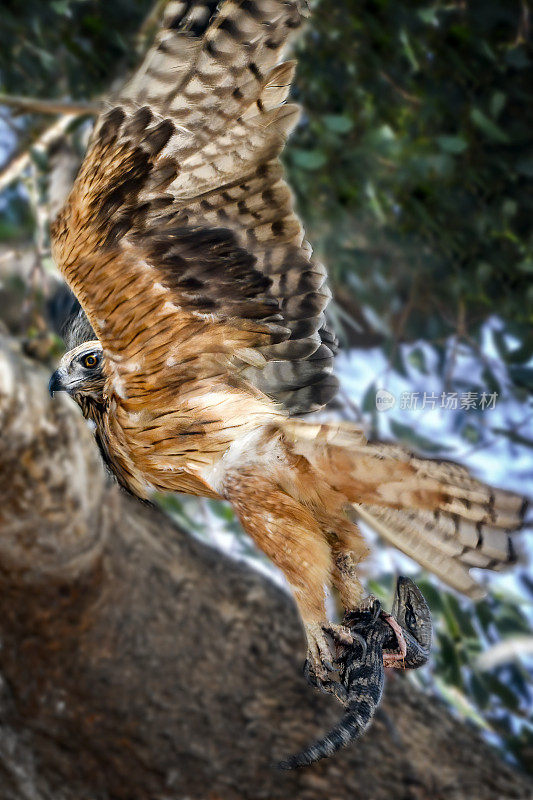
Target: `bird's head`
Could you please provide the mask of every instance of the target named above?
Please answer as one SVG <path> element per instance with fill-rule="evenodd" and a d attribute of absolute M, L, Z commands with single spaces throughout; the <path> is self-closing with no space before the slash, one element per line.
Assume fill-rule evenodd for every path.
<path fill-rule="evenodd" d="M 56 391 L 64 391 L 74 397 L 87 397 L 99 402 L 103 400 L 103 391 L 106 378 L 103 368 L 103 348 L 99 341 L 93 340 L 84 343 L 67 352 L 62 358 L 57 370 L 52 374 L 49 383 L 49 392 L 52 397 Z"/>

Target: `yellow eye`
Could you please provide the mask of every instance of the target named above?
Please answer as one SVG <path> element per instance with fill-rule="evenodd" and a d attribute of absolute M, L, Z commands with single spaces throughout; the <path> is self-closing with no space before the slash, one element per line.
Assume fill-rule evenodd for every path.
<path fill-rule="evenodd" d="M 98 362 L 98 361 L 97 357 L 93 354 L 88 354 L 90 355 L 85 356 L 83 360 L 83 363 L 86 368 L 92 368 L 96 366 Z"/>

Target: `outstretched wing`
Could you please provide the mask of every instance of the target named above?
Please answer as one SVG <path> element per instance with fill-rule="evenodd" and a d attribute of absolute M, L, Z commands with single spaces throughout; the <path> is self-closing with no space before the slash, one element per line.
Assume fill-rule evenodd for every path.
<path fill-rule="evenodd" d="M 143 355 L 143 372 L 173 367 L 191 376 L 227 373 L 234 379 L 247 380 L 295 414 L 320 407 L 334 395 L 338 384 L 331 374 L 336 343 L 323 314 L 330 297 L 324 267 L 312 258 L 278 159 L 286 138 L 298 119 L 298 107 L 285 103 L 294 70 L 293 62 L 278 63 L 285 44 L 304 19 L 299 0 L 227 0 L 219 6 L 216 2 L 169 2 L 161 31 L 139 70 L 97 122 L 91 144 L 71 194 L 52 231 L 55 258 L 109 356 L 117 381 L 131 381 Z"/>

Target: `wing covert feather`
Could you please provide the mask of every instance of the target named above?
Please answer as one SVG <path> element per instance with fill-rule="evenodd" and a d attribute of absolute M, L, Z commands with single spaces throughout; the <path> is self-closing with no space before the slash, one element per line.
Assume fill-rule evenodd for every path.
<path fill-rule="evenodd" d="M 89 150 L 68 202 L 53 226 L 54 253 L 59 266 L 83 306 L 96 333 L 113 358 L 133 357 L 130 340 L 150 346 L 140 327 L 157 328 L 168 347 L 167 361 L 175 361 L 183 335 L 196 337 L 196 370 L 224 370 L 257 387 L 295 414 L 323 406 L 336 392 L 337 383 L 331 372 L 336 343 L 323 314 L 330 298 L 325 268 L 313 259 L 277 157 L 298 118 L 298 107 L 286 103 L 295 63 L 279 61 L 291 34 L 301 26 L 305 12 L 298 0 L 227 0 L 223 3 L 174 0 L 166 5 L 163 26 L 140 68 L 97 121 Z"/>

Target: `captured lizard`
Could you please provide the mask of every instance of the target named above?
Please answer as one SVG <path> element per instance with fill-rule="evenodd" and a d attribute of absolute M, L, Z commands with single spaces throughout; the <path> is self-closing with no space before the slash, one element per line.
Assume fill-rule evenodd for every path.
<path fill-rule="evenodd" d="M 364 606 L 357 610 L 346 614 L 344 622 L 354 637 L 353 644 L 347 646 L 341 645 L 338 660 L 340 682 L 330 681 L 322 683 L 323 688 L 335 695 L 347 710 L 340 723 L 325 736 L 296 755 L 292 755 L 278 765 L 282 770 L 305 766 L 334 753 L 362 736 L 370 724 L 381 699 L 384 685 L 384 666 L 413 669 L 424 665 L 429 657 L 432 635 L 431 616 L 426 602 L 417 586 L 407 577 L 398 577 L 391 615 L 384 612 L 379 601 L 370 596 Z"/>

